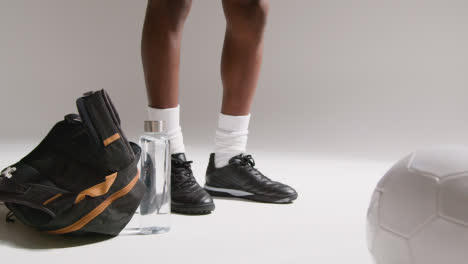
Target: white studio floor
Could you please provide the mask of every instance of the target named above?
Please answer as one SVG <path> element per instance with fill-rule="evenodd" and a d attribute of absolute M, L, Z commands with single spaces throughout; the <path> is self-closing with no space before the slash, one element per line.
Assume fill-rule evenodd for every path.
<path fill-rule="evenodd" d="M 97 238 L 74 238 L 46 235 L 24 227 L 20 222 L 6 223 L 4 219 L 7 209 L 0 204 L 0 263 L 80 263 L 84 261 L 92 263 L 127 263 L 134 262 L 161 263 L 221 263 L 225 264 L 252 263 L 315 263 L 319 264 L 332 263 L 348 263 L 371 264 L 371 259 L 367 251 L 365 231 L 367 208 L 374 185 L 390 166 L 391 162 L 337 160 L 326 159 L 302 154 L 288 154 L 274 155 L 270 153 L 257 152 L 253 154 L 259 169 L 267 175 L 276 180 L 283 181 L 296 188 L 299 193 L 299 198 L 295 203 L 287 205 L 276 205 L 221 199 L 215 199 L 216 209 L 211 215 L 201 216 L 172 215 L 172 230 L 166 234 L 146 236 L 121 236 L 109 239 Z M 0 144 L 0 168 L 2 169 L 15 162 L 33 148 L 34 144 L 17 143 L 13 144 Z M 189 158 L 194 160 L 193 168 L 197 179 L 202 183 L 209 150 L 195 149 L 188 148 Z"/>

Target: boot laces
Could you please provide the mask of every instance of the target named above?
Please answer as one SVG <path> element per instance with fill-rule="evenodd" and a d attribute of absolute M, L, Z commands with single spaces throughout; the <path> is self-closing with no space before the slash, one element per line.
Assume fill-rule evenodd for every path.
<path fill-rule="evenodd" d="M 251 172 L 251 174 L 264 179 L 269 180 L 271 180 L 269 178 L 264 175 L 256 168 L 255 167 L 255 162 L 252 156 L 250 155 L 246 155 L 242 153 L 235 158 L 238 158 L 240 160 L 240 164 L 247 169 L 247 171 Z"/>
<path fill-rule="evenodd" d="M 196 182 L 195 177 L 194 179 L 193 173 L 191 169 L 191 163 L 194 161 L 185 161 L 176 159 L 172 159 L 173 163 L 172 166 L 173 164 L 172 170 L 177 180 L 177 185 L 183 186 L 183 185 Z"/>

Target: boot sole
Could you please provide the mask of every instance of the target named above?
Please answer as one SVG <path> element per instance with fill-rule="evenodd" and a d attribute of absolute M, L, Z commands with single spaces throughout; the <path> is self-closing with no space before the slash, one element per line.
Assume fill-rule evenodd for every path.
<path fill-rule="evenodd" d="M 210 214 L 215 209 L 215 205 L 214 204 L 200 205 L 191 205 L 183 204 L 171 203 L 171 212 L 180 214 L 195 215 L 203 215 Z"/>
<path fill-rule="evenodd" d="M 227 197 L 244 199 L 253 201 L 266 203 L 285 204 L 290 203 L 297 199 L 298 195 L 294 194 L 289 196 L 271 196 L 257 195 L 243 191 L 239 190 L 223 188 L 213 187 L 206 185 L 204 187 L 207 192 L 211 195 L 217 197 Z"/>

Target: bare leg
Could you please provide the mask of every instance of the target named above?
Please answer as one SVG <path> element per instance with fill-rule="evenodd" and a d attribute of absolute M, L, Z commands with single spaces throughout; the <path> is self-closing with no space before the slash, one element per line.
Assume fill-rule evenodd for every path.
<path fill-rule="evenodd" d="M 191 7 L 191 0 L 149 0 L 143 31 L 142 46 L 142 57 L 149 104 L 148 111 L 150 120 L 161 120 L 166 122 L 166 132 L 170 141 L 171 163 L 171 212 L 187 214 L 206 214 L 214 210 L 215 206 L 211 197 L 195 180 L 190 164 L 186 159 L 182 133 L 179 120 L 178 93 L 181 37 L 184 23 Z"/>
<path fill-rule="evenodd" d="M 267 18 L 268 8 L 268 1 L 264 0 L 223 0 L 222 2 L 227 24 L 221 63 L 221 73 L 223 85 L 223 96 L 221 113 L 228 115 L 246 115 L 250 112 L 250 108 L 252 103 L 259 76 L 262 58 L 263 44 L 263 34 Z"/>
<path fill-rule="evenodd" d="M 223 97 L 222 112 L 219 116 L 215 140 L 215 151 L 211 154 L 206 176 L 205 188 L 212 196 L 243 198 L 256 201 L 275 203 L 289 203 L 298 198 L 297 192 L 289 186 L 266 178 L 256 167 L 253 157 L 245 154 L 250 116 L 250 108 L 258 80 L 262 57 L 263 35 L 267 15 L 268 5 L 267 1 L 261 0 L 223 0 L 223 5 L 227 22 L 227 26 L 221 65 L 221 71 L 223 83 Z"/>
<path fill-rule="evenodd" d="M 191 7 L 191 0 L 149 0 L 144 24 L 141 48 L 142 59 L 145 77 L 149 106 L 159 108 L 172 108 L 178 105 L 180 50 L 183 26 Z"/>

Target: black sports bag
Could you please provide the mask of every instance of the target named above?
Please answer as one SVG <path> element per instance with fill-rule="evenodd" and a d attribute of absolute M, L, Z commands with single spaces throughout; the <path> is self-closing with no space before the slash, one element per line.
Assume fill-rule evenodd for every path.
<path fill-rule="evenodd" d="M 137 144 L 127 141 L 121 129 L 119 116 L 105 90 L 87 93 L 76 101 L 79 114 L 70 114 L 65 116 L 64 120 L 58 122 L 34 150 L 18 162 L 3 170 L 0 179 L 0 198 L 16 218 L 28 226 L 53 234 L 72 234 L 95 233 L 117 235 L 128 223 L 136 210 L 144 193 L 144 184 L 140 181 L 137 166 L 141 150 Z"/>

